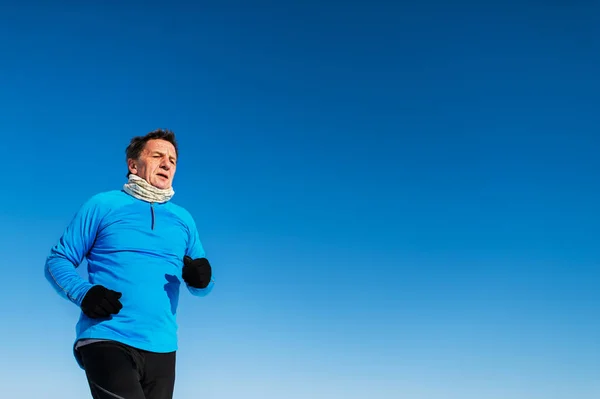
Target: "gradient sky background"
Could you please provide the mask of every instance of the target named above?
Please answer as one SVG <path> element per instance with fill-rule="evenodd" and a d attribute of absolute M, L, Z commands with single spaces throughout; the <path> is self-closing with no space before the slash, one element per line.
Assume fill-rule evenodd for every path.
<path fill-rule="evenodd" d="M 46 256 L 79 206 L 95 192 L 120 188 L 125 180 L 124 150 L 130 138 L 162 126 L 176 131 L 181 148 L 174 200 L 195 215 L 206 251 L 215 268 L 217 286 L 209 298 L 195 298 L 183 291 L 179 309 L 180 343 L 175 398 L 346 399 L 590 399 L 600 397 L 599 239 L 600 117 L 600 7 L 598 1 L 503 1 L 448 6 L 443 2 L 321 2 L 313 1 L 197 2 L 25 2 L 0 5 L 0 130 L 4 174 L 0 202 L 0 245 L 3 273 L 0 384 L 11 398 L 90 398 L 85 378 L 70 354 L 79 310 L 54 292 L 42 274 Z"/>

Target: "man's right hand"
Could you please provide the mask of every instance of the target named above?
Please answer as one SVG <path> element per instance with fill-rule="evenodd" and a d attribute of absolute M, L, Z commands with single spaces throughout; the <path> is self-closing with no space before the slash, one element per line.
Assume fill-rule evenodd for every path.
<path fill-rule="evenodd" d="M 97 318 L 104 318 L 108 317 L 112 314 L 117 314 L 122 309 L 122 305 L 119 300 L 122 295 L 121 293 L 108 289 L 101 285 L 95 285 L 87 292 L 82 301 L 81 308 L 84 314 L 90 318 L 96 319 Z"/>

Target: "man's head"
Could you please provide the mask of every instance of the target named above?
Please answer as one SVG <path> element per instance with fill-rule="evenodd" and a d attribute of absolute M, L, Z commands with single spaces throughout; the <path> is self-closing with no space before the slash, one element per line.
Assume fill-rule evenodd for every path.
<path fill-rule="evenodd" d="M 150 184 L 160 189 L 167 189 L 172 187 L 173 178 L 175 174 L 178 155 L 177 143 L 173 132 L 169 130 L 158 129 L 149 133 L 144 136 L 137 136 L 132 139 L 126 150 L 126 156 L 128 168 L 128 174 L 134 174 L 141 178 L 145 179 Z"/>

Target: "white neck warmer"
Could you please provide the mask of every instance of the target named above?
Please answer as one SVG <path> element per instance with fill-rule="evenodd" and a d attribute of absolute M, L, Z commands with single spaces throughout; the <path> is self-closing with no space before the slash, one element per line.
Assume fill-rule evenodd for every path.
<path fill-rule="evenodd" d="M 151 185 L 144 179 L 134 174 L 130 174 L 128 182 L 123 186 L 123 190 L 127 193 L 138 199 L 148 202 L 155 203 L 163 203 L 168 201 L 173 197 L 174 193 L 173 188 L 165 189 L 160 189 Z"/>

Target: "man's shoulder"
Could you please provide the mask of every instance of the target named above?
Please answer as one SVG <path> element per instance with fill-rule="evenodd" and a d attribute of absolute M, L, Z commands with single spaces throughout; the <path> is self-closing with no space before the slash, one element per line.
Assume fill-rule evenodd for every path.
<path fill-rule="evenodd" d="M 113 206 L 122 204 L 128 201 L 129 197 L 124 191 L 120 190 L 109 190 L 107 191 L 103 191 L 92 195 L 86 202 L 86 206 L 91 207 L 98 207 Z"/>

